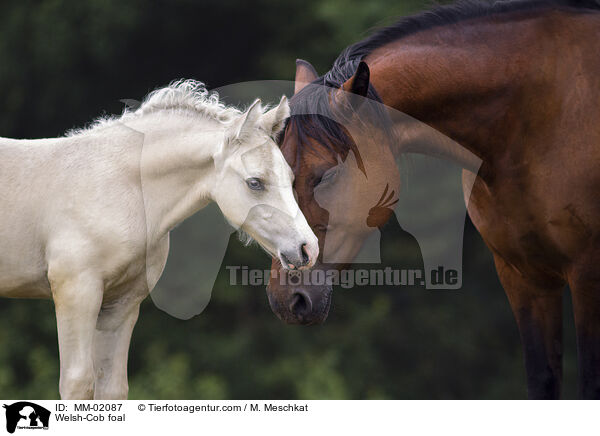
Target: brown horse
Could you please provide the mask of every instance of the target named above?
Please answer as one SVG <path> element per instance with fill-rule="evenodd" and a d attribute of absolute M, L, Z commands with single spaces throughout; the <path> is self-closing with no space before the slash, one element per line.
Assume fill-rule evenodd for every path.
<path fill-rule="evenodd" d="M 494 2 L 460 2 L 402 20 L 345 49 L 328 73 L 320 78 L 306 61 L 297 62 L 296 93 L 291 100 L 292 114 L 281 147 L 294 172 L 299 204 L 315 233 L 322 241 L 327 225 L 328 214 L 315 203 L 313 189 L 325 172 L 336 164 L 336 154 L 348 154 L 352 140 L 324 116 L 293 115 L 314 97 L 335 111 L 336 100 L 313 96 L 307 82 L 342 89 L 378 101 L 418 119 L 465 147 L 484 162 L 477 174 L 463 170 L 463 184 L 473 184 L 467 213 L 493 254 L 498 274 L 513 310 L 522 337 L 529 398 L 559 398 L 562 372 L 562 296 L 567 283 L 571 290 L 577 334 L 580 397 L 600 398 L 600 79 L 600 5 L 592 0 Z M 273 280 L 267 289 L 273 310 L 286 322 L 312 323 L 323 322 L 329 308 L 331 289 L 325 285 L 319 288 L 285 287 Z"/>

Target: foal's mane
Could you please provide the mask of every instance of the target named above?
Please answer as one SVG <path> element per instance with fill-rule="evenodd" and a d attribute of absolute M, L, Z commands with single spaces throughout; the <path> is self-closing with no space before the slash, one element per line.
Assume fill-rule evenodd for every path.
<path fill-rule="evenodd" d="M 157 89 L 147 95 L 139 106 L 133 108 L 126 106 L 121 116 L 106 116 L 98 118 L 85 128 L 68 131 L 67 136 L 74 136 L 86 133 L 96 129 L 107 127 L 116 123 L 127 122 L 158 111 L 173 112 L 190 112 L 223 123 L 229 123 L 242 113 L 234 107 L 227 107 L 220 101 L 217 93 L 208 91 L 203 83 L 195 80 L 180 80 L 170 83 L 167 87 Z"/>
<path fill-rule="evenodd" d="M 303 146 L 309 144 L 307 137 L 313 138 L 335 153 L 346 152 L 355 146 L 352 140 L 334 119 L 337 118 L 331 112 L 327 88 L 338 88 L 354 74 L 361 60 L 376 49 L 414 33 L 436 27 L 458 23 L 466 20 L 511 12 L 555 9 L 600 10 L 600 0 L 460 0 L 452 4 L 439 6 L 417 14 L 402 18 L 392 25 L 379 29 L 366 38 L 349 46 L 343 50 L 335 61 L 330 71 L 313 81 L 290 99 L 290 107 L 292 116 L 289 121 L 289 127 L 297 135 L 300 147 L 297 148 L 298 162 Z M 369 86 L 367 98 L 381 103 L 382 101 L 373 87 Z M 382 105 L 376 105 L 381 107 L 380 120 L 387 118 Z"/>

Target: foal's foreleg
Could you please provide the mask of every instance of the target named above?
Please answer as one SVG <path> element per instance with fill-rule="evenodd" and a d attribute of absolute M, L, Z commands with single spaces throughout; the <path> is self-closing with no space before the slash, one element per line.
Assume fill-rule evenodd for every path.
<path fill-rule="evenodd" d="M 128 354 L 132 332 L 138 317 L 140 305 L 142 298 L 133 297 L 116 301 L 102 307 L 96 328 L 94 350 L 95 382 L 95 388 L 94 399 L 126 399 L 128 394 L 127 366 Z"/>
<path fill-rule="evenodd" d="M 528 397 L 532 399 L 558 399 L 560 395 L 562 372 L 562 297 L 565 286 L 557 284 L 550 289 L 539 286 L 522 275 L 496 255 L 494 257 L 498 274 L 507 295 L 519 328 L 524 354 L 527 375 Z"/>
<path fill-rule="evenodd" d="M 89 399 L 93 398 L 94 380 L 92 352 L 95 326 L 103 295 L 102 281 L 91 274 L 81 274 L 70 276 L 49 273 L 49 278 L 51 285 L 56 314 L 60 359 L 60 374 L 59 391 L 62 399 Z"/>

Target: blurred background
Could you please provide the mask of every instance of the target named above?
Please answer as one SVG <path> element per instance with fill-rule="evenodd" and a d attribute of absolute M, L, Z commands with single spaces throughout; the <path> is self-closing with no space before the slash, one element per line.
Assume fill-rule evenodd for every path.
<path fill-rule="evenodd" d="M 525 374 L 517 328 L 488 251 L 468 218 L 465 224 L 463 287 L 460 291 L 429 291 L 419 288 L 356 287 L 352 289 L 336 289 L 329 318 L 323 326 L 304 327 L 283 325 L 270 311 L 264 287 L 229 286 L 229 272 L 222 268 L 206 311 L 187 322 L 170 317 L 146 299 L 134 331 L 129 360 L 130 399 L 301 399 L 526 398 Z M 58 136 L 103 114 L 119 114 L 123 108 L 120 98 L 141 99 L 148 92 L 177 78 L 193 78 L 205 82 L 210 89 L 241 81 L 276 79 L 293 80 L 296 57 L 308 60 L 323 74 L 344 47 L 366 36 L 374 28 L 430 6 L 421 0 L 255 0 L 168 0 L 3 0 L 0 4 L 0 136 L 22 138 Z M 0 397 L 5 398 L 58 399 L 59 363 L 53 302 L 1 299 L 0 304 Z M 564 398 L 576 396 L 574 331 L 570 303 L 565 295 L 565 363 Z M 270 259 L 257 247 L 244 248 L 233 236 L 224 264 L 269 269 Z M 179 244 L 177 258 L 193 255 L 201 247 L 193 246 L 195 227 L 186 222 L 174 236 L 188 245 Z M 414 254 L 399 241 L 385 260 L 399 267 Z M 182 279 L 194 277 L 194 261 L 167 265 Z"/>

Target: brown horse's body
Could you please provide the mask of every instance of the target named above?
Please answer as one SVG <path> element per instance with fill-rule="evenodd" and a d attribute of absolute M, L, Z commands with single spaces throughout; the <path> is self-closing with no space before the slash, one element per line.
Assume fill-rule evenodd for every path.
<path fill-rule="evenodd" d="M 589 37 L 600 32 L 600 14 L 582 14 L 578 12 L 535 11 L 503 15 L 497 18 L 423 32 L 376 50 L 365 59 L 371 70 L 371 81 L 384 103 L 423 121 L 467 148 L 483 160 L 468 203 L 469 216 L 493 253 L 498 273 L 519 324 L 524 342 L 532 396 L 558 396 L 561 371 L 561 340 L 562 291 L 568 282 L 573 294 L 583 372 L 600 370 L 600 166 L 600 40 Z M 464 171 L 463 179 L 472 179 L 474 174 Z M 599 389 L 586 384 L 582 388 Z"/>
<path fill-rule="evenodd" d="M 600 12 L 590 9 L 540 4 L 536 7 L 502 11 L 416 31 L 374 48 L 363 58 L 370 71 L 370 83 L 384 103 L 429 125 L 469 150 L 483 161 L 478 176 L 464 170 L 463 179 L 466 187 L 474 181 L 467 212 L 493 254 L 499 276 L 517 320 L 523 342 L 530 398 L 557 398 L 560 394 L 562 347 L 562 295 L 566 283 L 571 287 L 576 322 L 579 358 L 580 391 L 583 397 L 600 397 L 600 79 Z M 313 228 L 317 224 L 305 210 L 311 210 L 306 194 L 300 204 Z M 293 146 L 294 139 L 292 135 L 283 142 L 283 149 Z M 351 87 L 355 77 L 350 77 L 338 86 Z"/>

